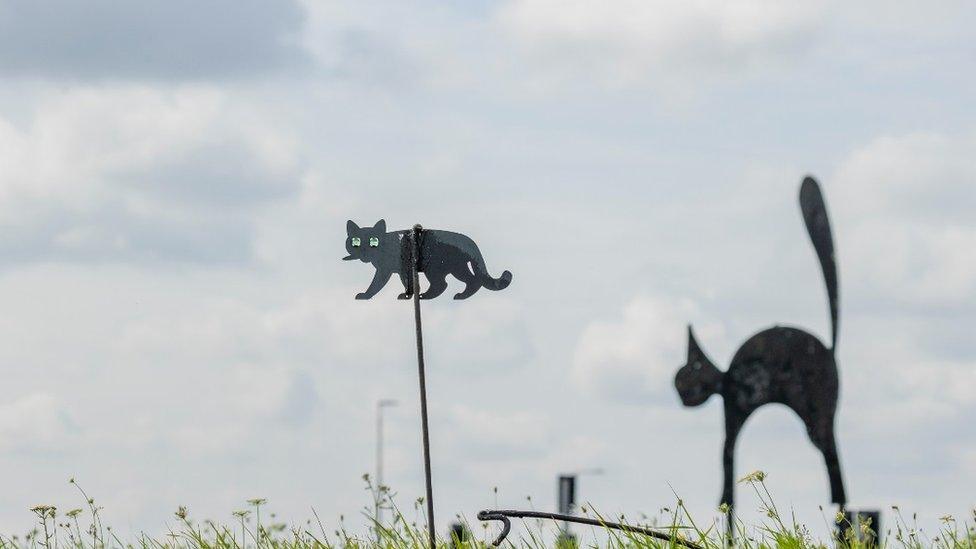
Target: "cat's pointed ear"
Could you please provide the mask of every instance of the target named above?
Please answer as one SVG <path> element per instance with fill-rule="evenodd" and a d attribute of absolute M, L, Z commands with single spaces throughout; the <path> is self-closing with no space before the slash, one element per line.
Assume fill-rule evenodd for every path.
<path fill-rule="evenodd" d="M 380 219 L 375 225 L 374 228 L 376 231 L 384 233 L 386 232 L 386 223 L 384 219 Z"/>
<path fill-rule="evenodd" d="M 354 234 L 359 232 L 360 231 L 360 227 L 353 221 L 348 219 L 347 224 L 347 234 Z"/>
<path fill-rule="evenodd" d="M 694 359 L 702 357 L 704 355 L 695 337 L 692 326 L 689 323 L 688 328 L 688 347 L 687 351 L 688 357 L 688 363 L 691 363 Z"/>

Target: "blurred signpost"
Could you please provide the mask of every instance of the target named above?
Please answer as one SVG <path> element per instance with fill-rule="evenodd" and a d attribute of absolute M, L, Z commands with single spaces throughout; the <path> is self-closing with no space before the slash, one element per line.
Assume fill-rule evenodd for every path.
<path fill-rule="evenodd" d="M 557 513 L 564 515 L 574 515 L 577 508 L 577 480 L 580 476 L 589 475 L 602 475 L 605 471 L 601 468 L 589 468 L 559 475 L 557 481 Z M 560 528 L 559 539 L 559 543 L 570 543 L 575 541 L 575 537 L 570 530 L 568 521 L 564 521 Z"/>
<path fill-rule="evenodd" d="M 576 474 L 568 474 L 566 475 L 559 475 L 558 480 L 557 511 L 562 514 L 571 514 L 575 511 L 576 501 Z"/>
<path fill-rule="evenodd" d="M 564 474 L 558 476 L 557 503 L 557 512 L 564 515 L 571 515 L 575 512 L 576 502 L 576 474 Z M 574 539 L 574 537 L 569 528 L 569 522 L 563 522 L 560 528 L 558 544 L 556 545 L 560 547 L 569 546 Z"/>

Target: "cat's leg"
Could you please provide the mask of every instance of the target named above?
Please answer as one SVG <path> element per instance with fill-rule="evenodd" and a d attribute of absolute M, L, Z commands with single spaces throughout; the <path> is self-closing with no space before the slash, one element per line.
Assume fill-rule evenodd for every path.
<path fill-rule="evenodd" d="M 813 418 L 807 426 L 809 435 L 814 445 L 822 452 L 827 470 L 830 484 L 831 496 L 831 501 L 843 509 L 846 504 L 846 496 L 836 444 L 832 415 L 828 417 Z"/>
<path fill-rule="evenodd" d="M 726 436 L 723 451 L 723 494 L 721 503 L 727 505 L 729 509 L 727 529 L 730 539 L 733 533 L 734 509 L 734 488 L 735 484 L 734 467 L 734 452 L 738 436 L 746 417 L 733 407 L 725 406 L 725 424 Z"/>
<path fill-rule="evenodd" d="M 466 285 L 463 291 L 455 294 L 454 299 L 465 299 L 471 296 L 479 290 L 483 286 L 476 275 L 469 270 L 468 263 L 465 263 L 462 268 L 453 273 L 456 278 L 466 284 Z"/>
<path fill-rule="evenodd" d="M 846 496 L 836 443 L 832 428 L 829 437 L 823 451 L 831 486 L 831 496 L 833 503 L 838 504 L 842 510 L 846 505 Z"/>
<path fill-rule="evenodd" d="M 356 299 L 369 299 L 374 296 L 385 286 L 392 274 L 392 273 L 386 270 L 377 269 L 369 286 L 365 291 L 356 295 Z"/>
<path fill-rule="evenodd" d="M 425 274 L 430 284 L 429 285 L 428 290 L 420 294 L 420 299 L 432 299 L 437 297 L 443 293 L 448 288 L 447 279 L 446 281 L 447 272 L 437 271 L 432 272 L 428 270 Z"/>
<path fill-rule="evenodd" d="M 834 422 L 832 417 L 824 420 L 817 430 L 816 437 L 810 437 L 814 444 L 824 456 L 824 463 L 827 467 L 827 475 L 830 480 L 830 500 L 838 505 L 843 509 L 847 502 L 847 495 L 844 490 L 844 478 L 840 473 L 840 458 L 837 454 L 837 441 L 834 435 Z"/>
<path fill-rule="evenodd" d="M 409 299 L 413 296 L 412 283 L 412 272 L 409 271 L 405 272 L 401 271 L 399 274 L 402 284 L 404 288 L 404 292 L 398 295 L 398 299 L 404 300 Z"/>

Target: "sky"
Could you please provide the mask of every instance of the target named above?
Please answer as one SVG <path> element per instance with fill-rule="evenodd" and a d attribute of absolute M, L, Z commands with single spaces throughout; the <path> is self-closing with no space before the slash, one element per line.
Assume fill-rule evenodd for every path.
<path fill-rule="evenodd" d="M 392 283 L 372 301 L 354 301 L 373 275 L 369 265 L 343 261 L 346 219 L 404 229 L 416 224 L 466 233 L 478 242 L 491 272 L 512 271 L 511 287 L 458 302 L 447 298 L 423 303 L 438 528 L 488 507 L 554 509 L 558 473 L 601 467 L 603 475 L 580 477 L 579 498 L 608 515 L 655 516 L 677 497 L 706 522 L 715 516 L 721 485 L 722 410 L 718 397 L 699 408 L 683 409 L 671 383 L 685 357 L 687 324 L 693 324 L 703 348 L 722 369 L 748 336 L 773 324 L 797 325 L 828 339 L 828 310 L 821 276 L 796 203 L 799 183 L 806 173 L 820 178 L 832 218 L 841 279 L 838 442 L 851 507 L 913 513 L 932 534 L 945 514 L 965 518 L 976 504 L 976 258 L 976 122 L 973 3 L 814 2 L 665 0 L 443 2 L 215 1 L 5 0 L 0 5 L 0 356 L 5 382 L 0 408 L 0 469 L 5 473 L 0 532 L 25 532 L 33 526 L 32 505 L 83 506 L 69 478 L 77 479 L 120 533 L 163 532 L 180 504 L 194 517 L 230 521 L 248 498 L 266 498 L 277 516 L 298 522 L 313 516 L 363 532 L 370 499 L 361 476 L 374 470 L 375 402 L 388 397 L 385 477 L 409 517 L 423 486 L 412 309 Z M 823 463 L 792 411 L 771 405 L 751 417 L 738 443 L 737 475 L 762 469 L 777 503 L 817 530 L 832 513 Z M 748 486 L 738 486 L 742 518 L 759 520 Z"/>

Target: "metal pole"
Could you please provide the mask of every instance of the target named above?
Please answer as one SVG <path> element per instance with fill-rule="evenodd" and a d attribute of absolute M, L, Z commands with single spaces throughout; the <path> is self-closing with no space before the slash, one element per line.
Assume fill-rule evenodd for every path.
<path fill-rule="evenodd" d="M 431 469 L 426 387 L 421 316 L 419 294 L 419 277 L 420 239 L 423 228 L 418 224 L 413 227 L 412 234 L 412 289 L 414 308 L 418 362 L 423 444 L 423 452 L 425 473 L 427 513 L 429 541 L 430 549 L 436 549 L 436 531 L 435 527 Z"/>

